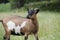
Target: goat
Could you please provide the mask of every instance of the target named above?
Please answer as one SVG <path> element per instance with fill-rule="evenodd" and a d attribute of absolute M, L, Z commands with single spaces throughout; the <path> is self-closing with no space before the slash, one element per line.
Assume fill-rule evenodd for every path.
<path fill-rule="evenodd" d="M 28 9 L 28 13 L 27 17 L 23 18 L 25 17 L 18 16 L 14 15 L 16 16 L 10 16 L 3 18 L 5 19 L 0 20 L 1 23 L 2 21 L 3 26 L 5 31 L 4 40 L 10 40 L 10 35 L 24 35 L 25 36 L 24 40 L 27 40 L 28 39 L 28 35 L 33 34 L 34 34 L 34 35 L 36 39 L 36 40 L 40 40 L 38 38 L 38 25 L 37 16 L 36 16 L 39 11 L 39 10 L 40 9 L 36 8 L 31 10 Z"/>

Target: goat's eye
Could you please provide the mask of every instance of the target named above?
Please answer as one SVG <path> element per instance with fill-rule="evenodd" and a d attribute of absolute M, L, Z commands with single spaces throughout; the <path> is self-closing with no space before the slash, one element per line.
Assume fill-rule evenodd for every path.
<path fill-rule="evenodd" d="M 28 15 L 32 16 L 34 14 L 31 13 Z"/>

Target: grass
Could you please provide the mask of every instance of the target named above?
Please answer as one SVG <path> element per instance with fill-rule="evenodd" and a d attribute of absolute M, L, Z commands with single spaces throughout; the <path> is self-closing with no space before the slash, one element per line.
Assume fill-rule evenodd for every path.
<path fill-rule="evenodd" d="M 39 35 L 39 40 L 60 40 L 60 13 L 58 12 L 50 12 L 46 11 L 44 12 L 39 12 L 37 16 L 38 17 L 39 27 L 39 32 L 38 37 Z M 7 16 L 12 15 L 19 15 L 25 17 L 27 14 L 27 12 L 19 12 L 16 11 L 12 12 L 7 12 L 3 13 L 5 12 L 2 13 L 1 11 L 0 15 L 0 19 L 1 19 Z M 3 40 L 4 30 L 3 25 L 2 27 L 2 23 L 0 23 L 0 40 Z M 24 36 L 15 36 L 11 35 L 11 40 L 24 40 Z M 34 40 L 35 39 L 33 35 L 30 35 L 28 40 Z"/>
<path fill-rule="evenodd" d="M 11 10 L 11 6 L 10 3 L 5 4 L 3 3 L 1 4 L 0 5 L 0 12 L 6 12 Z"/>

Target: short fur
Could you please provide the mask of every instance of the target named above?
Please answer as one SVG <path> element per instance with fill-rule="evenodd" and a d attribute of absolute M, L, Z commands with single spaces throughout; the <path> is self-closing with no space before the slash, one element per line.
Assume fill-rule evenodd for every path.
<path fill-rule="evenodd" d="M 36 15 L 39 11 L 39 9 L 34 9 L 36 10 L 32 9 L 32 11 L 31 9 L 29 13 L 28 11 L 28 14 L 26 18 L 24 18 L 20 16 L 15 16 L 17 15 L 13 16 L 10 16 L 6 17 L 2 20 L 0 20 L 1 23 L 2 21 L 3 25 L 3 26 L 5 30 L 4 40 L 7 40 L 5 39 L 10 40 L 10 35 L 12 34 L 16 35 L 18 34 L 15 34 L 14 30 L 9 30 L 6 24 L 7 24 L 7 22 L 11 20 L 12 21 L 16 24 L 16 26 L 20 24 L 24 21 L 27 21 L 26 25 L 24 25 L 26 26 L 21 29 L 21 34 L 18 35 L 26 35 L 25 36 L 25 40 L 29 39 L 28 38 L 29 33 L 30 34 L 34 34 L 36 39 L 37 40 L 39 40 L 38 37 L 37 33 L 38 35 L 38 24 Z M 31 14 L 31 15 L 30 16 L 30 14 Z"/>

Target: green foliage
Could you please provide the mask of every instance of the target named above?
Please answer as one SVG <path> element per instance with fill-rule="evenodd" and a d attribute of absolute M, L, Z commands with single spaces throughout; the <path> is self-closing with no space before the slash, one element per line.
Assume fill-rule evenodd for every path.
<path fill-rule="evenodd" d="M 60 2 L 44 2 L 46 3 L 41 3 L 40 9 L 47 10 L 60 10 Z"/>
<path fill-rule="evenodd" d="M 35 7 L 40 8 L 40 10 L 52 10 L 56 11 L 60 10 L 60 2 L 52 2 L 45 1 L 41 2 L 36 2 L 28 4 L 25 5 L 26 8 L 29 8 L 27 7 L 32 8 L 37 8 Z"/>
<path fill-rule="evenodd" d="M 8 0 L 11 2 L 15 2 L 19 0 L 17 0 Z"/>
<path fill-rule="evenodd" d="M 39 0 L 35 0 L 34 2 L 33 0 L 25 0 L 25 1 L 30 1 L 25 3 L 25 5 L 24 2 L 22 3 L 19 2 L 19 0 L 9 0 L 11 2 L 6 4 L 0 4 L 0 12 L 3 12 L 3 11 L 9 11 L 10 9 L 13 9 L 18 7 L 19 8 L 22 5 L 24 6 L 22 7 L 25 11 L 27 8 L 36 8 L 36 7 L 39 8 L 41 11 L 50 10 L 50 11 L 60 11 L 60 1 L 59 0 L 56 0 L 54 1 L 52 0 L 52 1 L 50 0 L 50 1 L 46 1 L 46 0 L 44 0 L 40 2 L 35 2 Z M 40 0 L 39 1 L 40 1 Z M 18 1 L 18 2 L 17 1 Z M 20 9 L 21 9 L 21 8 Z"/>
<path fill-rule="evenodd" d="M 8 4 L 0 4 L 0 12 L 5 12 L 10 11 L 11 7 L 10 3 L 6 3 Z"/>
<path fill-rule="evenodd" d="M 59 2 L 60 0 L 49 0 L 55 2 Z"/>
<path fill-rule="evenodd" d="M 20 8 L 25 4 L 25 0 L 10 0 L 12 10 L 13 9 Z"/>
<path fill-rule="evenodd" d="M 26 0 L 26 3 L 32 2 L 36 2 L 40 0 Z"/>

